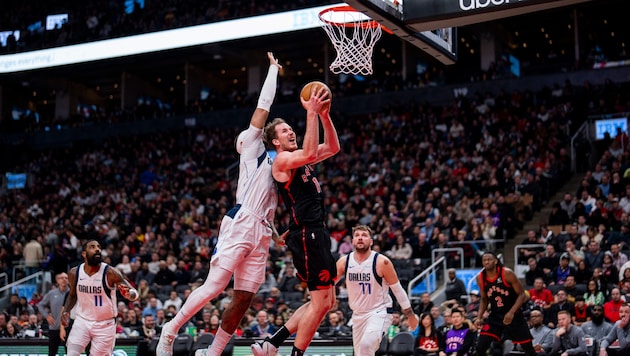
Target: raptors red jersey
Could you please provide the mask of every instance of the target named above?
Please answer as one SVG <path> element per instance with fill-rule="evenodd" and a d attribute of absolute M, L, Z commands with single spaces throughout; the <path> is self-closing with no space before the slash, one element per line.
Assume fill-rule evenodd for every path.
<path fill-rule="evenodd" d="M 504 268 L 501 266 L 497 266 L 497 275 L 492 281 L 487 277 L 485 269 L 482 272 L 482 285 L 481 287 L 485 292 L 489 300 L 491 317 L 502 319 L 505 315 L 512 307 L 516 302 L 518 295 L 512 286 L 505 281 L 504 272 Z M 516 313 L 520 313 L 520 310 Z"/>
<path fill-rule="evenodd" d="M 283 183 L 277 182 L 279 192 L 286 206 L 291 211 L 291 219 L 289 227 L 292 231 L 302 226 L 308 226 L 321 225 L 325 219 L 323 201 L 323 196 L 321 187 L 315 175 L 315 172 L 312 166 L 308 164 L 297 168 L 293 171 L 293 175 L 287 182 Z"/>

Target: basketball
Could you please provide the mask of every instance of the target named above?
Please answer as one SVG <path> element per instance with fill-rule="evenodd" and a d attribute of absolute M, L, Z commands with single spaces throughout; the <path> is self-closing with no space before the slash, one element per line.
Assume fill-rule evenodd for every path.
<path fill-rule="evenodd" d="M 332 93 L 330 89 L 325 83 L 318 81 L 313 81 L 308 83 L 301 89 L 300 95 L 305 101 L 309 100 L 313 91 L 314 90 L 319 87 L 322 86 L 325 88 L 328 93 L 327 99 L 332 99 Z M 330 101 L 327 105 L 325 106 L 330 106 Z"/>

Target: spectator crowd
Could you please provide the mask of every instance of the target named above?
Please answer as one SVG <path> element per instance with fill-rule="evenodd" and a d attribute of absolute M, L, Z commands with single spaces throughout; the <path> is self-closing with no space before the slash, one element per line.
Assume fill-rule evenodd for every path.
<path fill-rule="evenodd" d="M 614 90 L 586 85 L 579 90 L 567 82 L 559 95 L 523 91 L 476 94 L 442 107 L 416 103 L 396 104 L 367 116 L 348 117 L 338 112 L 334 116 L 343 151 L 317 167 L 324 195 L 333 253 L 340 255 L 350 252 L 348 237 L 353 225 L 368 224 L 375 233 L 374 248 L 416 271 L 432 261 L 432 251 L 443 247 L 462 246 L 464 255 L 446 252 L 452 267 L 476 264 L 480 250 L 502 247 L 534 212 L 540 209 L 571 175 L 567 133 L 575 116 L 576 100 L 591 97 L 590 112 L 625 108 Z M 35 180 L 26 189 L 6 191 L 0 198 L 0 270 L 18 279 L 43 269 L 56 275 L 79 263 L 82 241 L 99 239 L 105 261 L 125 273 L 142 295 L 139 302 L 119 304 L 119 336 L 154 338 L 165 321 L 174 315 L 192 290 L 204 281 L 222 217 L 234 203 L 233 186 L 226 169 L 238 159 L 232 144 L 240 128 L 226 127 L 164 132 L 148 136 L 110 139 L 102 145 L 44 151 L 20 167 Z M 558 311 L 567 309 L 577 324 L 593 320 L 588 311 L 602 305 L 604 316 L 614 322 L 626 294 L 630 294 L 630 272 L 624 258 L 629 236 L 630 188 L 626 188 L 630 154 L 627 136 L 619 135 L 608 141 L 595 168 L 586 172 L 580 191 L 567 194 L 549 224 L 564 226 L 558 235 L 546 226 L 530 235 L 545 251 L 522 251 L 531 267 L 527 281 L 533 301 L 544 314 L 544 325 L 558 327 Z M 289 251 L 275 244 L 270 251 L 266 280 L 238 331 L 239 336 L 263 336 L 271 333 L 308 297 L 294 272 Z M 0 335 L 7 337 L 40 337 L 48 330 L 38 305 L 40 294 L 28 298 L 15 294 L 0 316 Z M 199 333 L 215 333 L 233 291 L 229 287 L 221 297 L 212 301 L 188 324 Z M 341 337 L 349 335 L 347 295 L 339 286 L 337 305 L 319 330 L 320 337 Z M 458 300 L 436 311 L 419 303 L 416 309 L 448 324 L 447 315 L 458 328 L 475 312 Z M 277 230 L 285 231 L 290 217 L 281 204 L 276 213 Z M 295 128 L 305 125 L 301 113 L 288 119 Z M 392 333 L 406 330 L 403 317 Z M 554 293 L 538 292 L 541 287 Z"/>

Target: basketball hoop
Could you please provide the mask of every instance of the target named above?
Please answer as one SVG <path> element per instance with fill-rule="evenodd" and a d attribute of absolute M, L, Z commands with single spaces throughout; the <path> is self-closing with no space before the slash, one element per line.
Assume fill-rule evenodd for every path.
<path fill-rule="evenodd" d="M 338 55 L 330 66 L 330 70 L 334 73 L 357 74 L 369 75 L 373 73 L 372 64 L 372 55 L 374 46 L 381 37 L 382 33 L 382 26 L 377 22 L 366 15 L 349 6 L 338 6 L 323 10 L 319 14 L 321 24 L 331 41 Z"/>

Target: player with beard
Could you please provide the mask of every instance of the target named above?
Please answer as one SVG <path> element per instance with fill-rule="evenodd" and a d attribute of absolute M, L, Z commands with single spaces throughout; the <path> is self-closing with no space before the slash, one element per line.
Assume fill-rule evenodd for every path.
<path fill-rule="evenodd" d="M 373 242 L 371 229 L 365 225 L 358 225 L 352 231 L 354 252 L 340 258 L 336 264 L 338 277 L 345 276 L 345 281 L 348 292 L 349 305 L 352 311 L 354 355 L 374 355 L 378 349 L 385 333 L 392 322 L 392 299 L 389 294 L 390 288 L 396 298 L 404 314 L 409 319 L 409 330 L 415 330 L 419 322 L 417 317 L 413 312 L 407 295 L 400 283 L 392 262 L 389 258 L 374 251 L 371 248 Z"/>
<path fill-rule="evenodd" d="M 603 306 L 599 305 L 594 305 L 592 308 L 592 319 L 582 324 L 581 327 L 584 332 L 587 343 L 587 350 L 592 350 L 593 346 L 593 340 L 601 340 L 608 335 L 613 327 L 614 325 L 605 320 L 604 315 L 604 311 Z"/>
<path fill-rule="evenodd" d="M 527 356 L 535 356 L 536 352 L 533 347 L 532 339 L 527 322 L 522 312 L 521 307 L 528 299 L 523 287 L 513 271 L 501 265 L 496 256 L 490 252 L 485 252 L 482 256 L 483 270 L 477 278 L 477 282 L 480 287 L 481 299 L 478 315 L 478 320 L 482 325 L 476 349 L 478 355 L 484 355 L 493 341 L 501 342 L 504 331 L 513 343 L 520 345 Z M 487 320 L 482 320 L 487 309 L 489 313 Z"/>
<path fill-rule="evenodd" d="M 117 312 L 116 287 L 123 297 L 131 301 L 136 301 L 139 297 L 138 291 L 133 288 L 121 272 L 106 263 L 102 262 L 101 247 L 97 240 L 89 240 L 83 244 L 81 252 L 84 262 L 78 266 L 71 269 L 69 276 L 70 288 L 67 300 L 61 311 L 61 324 L 66 328 L 69 324 L 70 311 L 75 307 L 75 319 L 66 344 L 67 356 L 79 356 L 91 341 L 90 356 L 108 356 L 113 353 L 116 337 L 116 319 Z M 65 338 L 65 332 L 63 328 L 60 332 L 62 339 Z"/>

